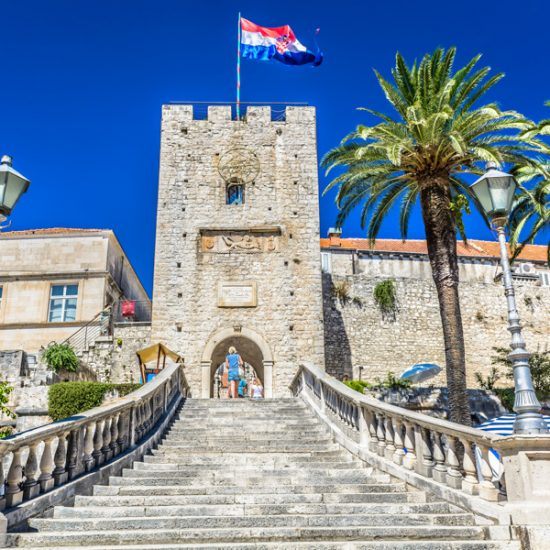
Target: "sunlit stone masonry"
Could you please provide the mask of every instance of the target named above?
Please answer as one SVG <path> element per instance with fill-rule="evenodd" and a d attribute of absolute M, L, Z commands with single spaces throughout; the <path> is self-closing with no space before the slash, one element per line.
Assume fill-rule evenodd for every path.
<path fill-rule="evenodd" d="M 189 384 L 204 398 L 212 395 L 216 370 L 223 361 L 229 346 L 234 345 L 263 381 L 266 397 L 286 395 L 298 361 L 310 361 L 324 366 L 322 291 L 319 236 L 318 171 L 315 109 L 311 107 L 287 107 L 282 116 L 278 116 L 268 107 L 248 107 L 243 121 L 232 118 L 231 107 L 209 106 L 207 117 L 199 120 L 191 105 L 168 105 L 163 107 L 153 304 L 152 341 L 164 341 L 169 347 L 185 356 Z"/>

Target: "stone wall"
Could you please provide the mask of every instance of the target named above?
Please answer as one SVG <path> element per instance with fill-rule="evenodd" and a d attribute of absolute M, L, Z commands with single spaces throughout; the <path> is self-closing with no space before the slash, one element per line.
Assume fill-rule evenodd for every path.
<path fill-rule="evenodd" d="M 363 367 L 362 379 L 374 381 L 377 377 L 384 378 L 389 371 L 399 374 L 410 365 L 424 361 L 434 362 L 445 368 L 440 315 L 436 291 L 433 282 L 427 278 L 395 277 L 398 305 L 395 319 L 384 318 L 374 301 L 373 290 L 377 283 L 387 279 L 364 273 L 354 275 L 340 276 L 324 274 L 323 282 L 326 369 L 339 379 L 345 374 L 355 378 L 359 377 L 359 367 Z M 509 346 L 509 334 L 507 330 L 507 310 L 502 284 L 498 282 L 474 280 L 460 282 L 461 307 L 466 347 L 467 380 L 470 387 L 476 387 L 475 372 L 489 373 L 491 366 L 492 346 Z M 538 286 L 530 282 L 515 281 L 517 301 L 528 349 L 534 351 L 550 345 L 550 288 Z M 332 296 L 331 285 L 340 281 L 347 281 L 349 298 L 345 303 Z M 436 385 L 445 385 L 444 369 L 442 374 L 430 381 Z M 510 385 L 509 381 L 503 380 L 504 385 Z"/>
<path fill-rule="evenodd" d="M 207 120 L 194 120 L 192 106 L 170 105 L 163 108 L 153 304 L 152 339 L 163 343 L 185 357 L 188 379 L 195 395 L 209 393 L 214 359 L 222 361 L 229 342 L 237 341 L 250 356 L 243 358 L 260 371 L 262 358 L 273 360 L 273 396 L 287 395 L 289 384 L 300 360 L 308 360 L 323 366 L 323 342 L 315 111 L 312 107 L 286 108 L 286 120 L 273 122 L 269 107 L 248 107 L 245 121 L 231 120 L 231 107 L 209 107 Z M 253 180 L 245 182 L 245 200 L 243 205 L 226 204 L 226 182 L 220 174 L 220 159 L 234 150 L 244 150 L 247 157 L 260 163 Z M 249 302 L 239 307 L 223 301 L 221 283 L 241 284 Z"/>

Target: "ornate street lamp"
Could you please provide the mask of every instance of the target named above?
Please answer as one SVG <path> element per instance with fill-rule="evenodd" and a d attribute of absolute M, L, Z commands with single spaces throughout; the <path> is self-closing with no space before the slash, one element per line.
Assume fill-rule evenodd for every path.
<path fill-rule="evenodd" d="M 9 216 L 22 194 L 26 192 L 31 182 L 12 168 L 12 158 L 5 154 L 0 161 L 0 216 Z"/>
<path fill-rule="evenodd" d="M 514 425 L 514 433 L 525 434 L 548 433 L 546 424 L 540 412 L 541 406 L 537 398 L 533 387 L 529 362 L 530 354 L 527 350 L 522 334 L 519 316 L 517 309 L 506 242 L 505 229 L 511 209 L 517 184 L 513 176 L 504 172 L 497 170 L 495 164 L 487 166 L 487 172 L 473 184 L 471 188 L 497 232 L 499 242 L 505 292 L 508 305 L 508 329 L 512 336 L 511 343 L 512 352 L 507 356 L 513 365 L 515 398 L 513 410 L 517 413 Z"/>

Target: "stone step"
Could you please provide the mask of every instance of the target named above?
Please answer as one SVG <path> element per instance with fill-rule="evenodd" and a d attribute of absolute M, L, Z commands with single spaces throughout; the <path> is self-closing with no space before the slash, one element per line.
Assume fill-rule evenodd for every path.
<path fill-rule="evenodd" d="M 131 542 L 127 530 L 92 530 L 83 532 L 67 530 L 56 532 L 14 533 L 7 536 L 8 544 L 12 546 L 33 546 L 58 548 L 63 545 L 72 546 L 81 546 L 92 541 L 99 546 L 135 543 L 146 545 L 169 543 L 221 543 L 234 542 L 240 544 L 247 542 L 339 541 L 350 540 L 377 541 L 381 540 L 392 541 L 412 539 L 416 541 L 485 540 L 487 530 L 478 526 L 428 526 L 424 525 L 404 526 L 392 526 L 388 527 L 382 526 L 346 527 L 294 527 L 268 528 L 188 529 L 142 529 L 132 532 Z"/>
<path fill-rule="evenodd" d="M 399 514 L 434 514 L 463 513 L 460 508 L 443 502 L 416 504 L 387 504 L 341 503 L 336 504 L 324 503 L 251 504 L 245 503 L 240 504 L 172 505 L 131 505 L 128 497 L 124 501 L 119 497 L 115 497 L 109 502 L 97 502 L 93 505 L 89 504 L 82 505 L 80 501 L 75 501 L 75 507 L 55 506 L 53 517 L 57 519 L 64 518 L 91 518 L 130 517 L 137 516 L 141 517 L 172 516 L 255 516 L 287 514 L 316 515 L 322 514 L 337 515 L 369 514 L 373 515 L 380 514 L 386 515 Z"/>
<path fill-rule="evenodd" d="M 168 481 L 176 479 L 199 477 L 206 480 L 244 478 L 257 478 L 279 480 L 290 478 L 303 480 L 334 479 L 344 482 L 360 482 L 367 479 L 373 482 L 390 483 L 390 476 L 382 474 L 371 474 L 368 469 L 364 469 L 357 467 L 348 468 L 322 469 L 306 469 L 288 468 L 278 469 L 238 468 L 228 468 L 224 470 L 203 468 L 172 470 L 163 470 L 151 468 L 139 469 L 123 469 L 123 477 L 130 478 L 149 478 L 164 479 Z"/>
<path fill-rule="evenodd" d="M 426 504 L 426 496 L 424 492 L 382 493 L 287 493 L 283 492 L 275 493 L 220 493 L 201 494 L 182 492 L 178 494 L 167 495 L 155 489 L 152 493 L 148 492 L 145 496 L 141 490 L 133 490 L 121 487 L 106 488 L 110 491 L 105 491 L 105 486 L 95 486 L 94 491 L 94 496 L 75 496 L 75 502 L 84 505 L 88 504 L 101 506 L 110 504 L 123 506 L 132 505 L 164 506 L 226 504 L 273 505 L 295 503 L 295 504 L 314 503 L 339 504 L 382 504 L 386 505 L 401 504 Z"/>
<path fill-rule="evenodd" d="M 221 460 L 230 462 L 234 460 L 261 461 L 275 459 L 287 459 L 299 462 L 303 462 L 340 459 L 343 457 L 351 457 L 351 455 L 338 447 L 331 450 L 322 450 L 307 452 L 296 452 L 274 451 L 262 453 L 260 457 L 257 452 L 247 453 L 240 451 L 203 451 L 199 454 L 193 452 L 189 450 L 169 449 L 165 447 L 160 447 L 149 451 L 153 454 L 146 456 L 159 457 L 174 462 L 186 462 L 196 460 L 200 461 Z"/>
<path fill-rule="evenodd" d="M 186 462 L 176 463 L 161 460 L 161 457 L 143 457 L 157 460 L 148 460 L 144 462 L 134 462 L 133 469 L 142 471 L 173 472 L 185 471 L 191 473 L 196 472 L 196 473 L 216 471 L 233 471 L 240 472 L 244 471 L 251 472 L 255 471 L 264 472 L 268 472 L 281 470 L 290 471 L 302 471 L 323 469 L 336 470 L 360 469 L 366 471 L 370 470 L 362 463 L 351 461 L 328 461 L 300 463 L 286 461 L 282 460 L 277 462 L 273 461 L 256 460 L 252 461 L 230 462 L 215 461 L 199 463 L 190 463 Z"/>
<path fill-rule="evenodd" d="M 221 544 L 214 543 L 198 544 L 194 543 L 186 544 L 159 544 L 149 543 L 145 545 L 123 545 L 124 550 L 424 550 L 521 550 L 521 544 L 517 542 L 467 541 L 392 541 L 388 542 L 380 541 L 369 541 L 353 540 L 355 541 L 326 542 L 322 541 L 308 542 L 286 542 L 280 541 L 276 542 L 226 543 Z M 79 545 L 80 550 L 120 550 L 121 546 L 117 545 L 85 546 Z M 74 550 L 75 546 L 56 546 L 56 550 Z M 43 547 L 32 547 L 26 546 L 27 550 L 43 550 Z"/>
<path fill-rule="evenodd" d="M 111 517 L 87 518 L 74 517 L 52 518 L 43 519 L 39 518 L 29 519 L 29 526 L 42 532 L 57 531 L 64 533 L 71 531 L 88 531 L 100 528 L 106 530 L 125 530 L 206 529 L 300 527 L 339 527 L 420 526 L 432 525 L 443 526 L 470 526 L 474 524 L 473 515 L 465 513 L 425 514 L 416 514 L 410 513 L 406 515 L 376 514 L 358 514 L 344 515 L 310 514 L 304 515 L 292 514 L 243 516 L 189 516 L 121 517 L 117 514 Z"/>
<path fill-rule="evenodd" d="M 239 486 L 233 485 L 143 485 L 136 483 L 136 479 L 118 478 L 110 478 L 118 480 L 109 486 L 99 485 L 94 486 L 94 495 L 139 495 L 143 494 L 172 496 L 181 495 L 225 495 L 237 493 L 241 495 L 295 493 L 303 494 L 314 493 L 380 493 L 384 494 L 405 493 L 405 483 L 379 484 L 375 483 L 359 484 L 352 483 L 313 485 L 288 485 L 280 483 L 276 485 L 263 485 L 259 484 L 255 486 L 245 485 Z"/>
<path fill-rule="evenodd" d="M 224 437 L 250 435 L 261 435 L 295 437 L 300 437 L 306 435 L 329 434 L 329 430 L 318 426 L 304 427 L 303 425 L 283 426 L 276 426 L 270 427 L 266 426 L 256 427 L 249 424 L 244 424 L 241 426 L 218 426 L 210 428 L 176 427 L 169 429 L 166 433 L 167 436 L 174 437 L 198 438 L 208 436 L 213 439 Z"/>
<path fill-rule="evenodd" d="M 308 452 L 314 450 L 338 450 L 337 444 L 329 442 L 315 442 L 311 443 L 297 442 L 287 442 L 279 440 L 273 440 L 268 443 L 257 444 L 250 442 L 243 442 L 242 444 L 237 441 L 217 444 L 214 443 L 186 442 L 185 443 L 165 441 L 162 445 L 162 449 L 176 449 L 184 451 L 186 450 L 195 454 L 212 451 L 217 452 L 265 453 L 266 452 Z"/>
<path fill-rule="evenodd" d="M 333 440 L 331 435 L 327 433 L 321 434 L 309 434 L 298 437 L 282 434 L 279 438 L 276 434 L 266 433 L 265 435 L 259 434 L 248 434 L 244 433 L 233 435 L 222 435 L 218 436 L 205 433 L 203 437 L 194 437 L 176 436 L 172 434 L 168 434 L 161 439 L 161 445 L 174 446 L 183 446 L 187 445 L 195 447 L 198 443 L 202 446 L 220 446 L 230 444 L 236 444 L 244 448 L 248 445 L 257 445 L 262 446 L 280 444 L 282 443 L 286 445 L 294 444 L 303 445 L 310 443 L 331 443 Z"/>

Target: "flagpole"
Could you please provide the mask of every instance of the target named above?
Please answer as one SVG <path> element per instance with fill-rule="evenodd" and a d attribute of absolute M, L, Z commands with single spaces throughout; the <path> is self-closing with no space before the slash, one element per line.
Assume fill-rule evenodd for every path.
<path fill-rule="evenodd" d="M 239 11 L 238 18 L 238 34 L 237 57 L 237 72 L 236 105 L 236 110 L 237 120 L 240 120 L 240 93 L 241 81 L 240 76 L 241 54 L 241 14 Z"/>

